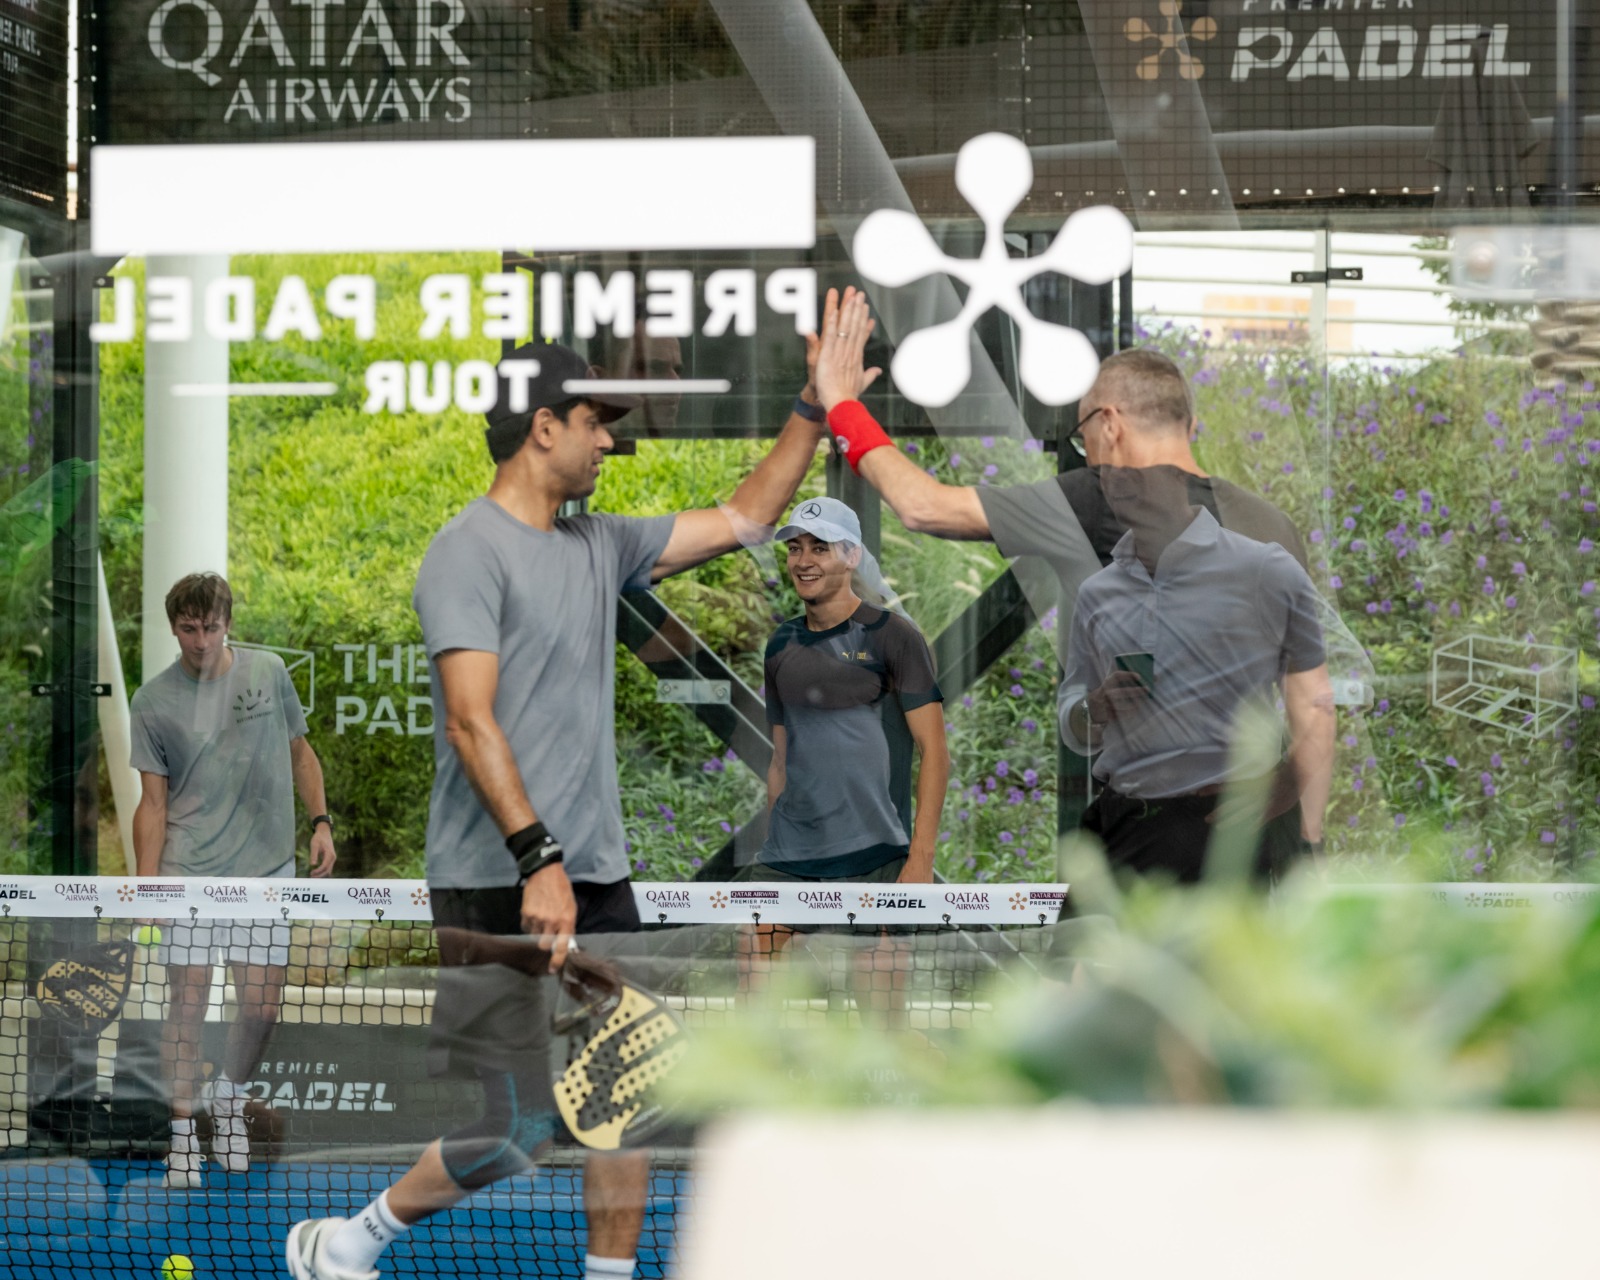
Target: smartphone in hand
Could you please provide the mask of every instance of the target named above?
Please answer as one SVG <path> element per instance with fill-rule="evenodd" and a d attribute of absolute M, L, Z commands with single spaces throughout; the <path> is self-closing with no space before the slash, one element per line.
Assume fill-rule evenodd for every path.
<path fill-rule="evenodd" d="M 1156 680 L 1154 655 L 1147 652 L 1140 652 L 1116 655 L 1114 662 L 1118 670 L 1132 673 L 1149 693 L 1154 693 Z"/>

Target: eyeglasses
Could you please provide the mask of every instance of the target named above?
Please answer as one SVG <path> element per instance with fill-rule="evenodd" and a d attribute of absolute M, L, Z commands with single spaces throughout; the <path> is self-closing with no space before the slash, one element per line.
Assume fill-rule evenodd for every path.
<path fill-rule="evenodd" d="M 1074 450 L 1081 456 L 1086 457 L 1086 445 L 1082 437 L 1082 433 L 1087 424 L 1099 414 L 1103 412 L 1106 406 L 1102 406 L 1093 410 L 1087 415 L 1078 421 L 1073 431 L 1069 433 L 1068 439 Z"/>

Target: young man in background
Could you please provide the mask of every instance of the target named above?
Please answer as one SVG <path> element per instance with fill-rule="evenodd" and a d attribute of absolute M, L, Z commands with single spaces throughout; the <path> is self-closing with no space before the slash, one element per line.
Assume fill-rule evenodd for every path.
<path fill-rule="evenodd" d="M 305 717 L 289 674 L 276 654 L 227 646 L 234 597 L 225 578 L 201 572 L 181 579 L 166 595 L 166 612 L 181 651 L 177 661 L 138 690 L 131 701 L 132 766 L 140 772 L 142 791 L 133 822 L 137 875 L 287 877 L 295 874 L 295 790 L 313 818 L 308 873 L 329 876 L 336 860 L 320 762 L 308 741 Z M 162 1064 L 172 1090 L 172 1135 L 165 1180 L 170 1189 L 199 1187 L 203 1160 L 194 1130 L 195 1093 L 213 964 L 228 964 L 239 1005 L 220 1070 L 211 1085 L 212 1155 L 228 1173 L 248 1170 L 249 1146 L 239 1088 L 254 1072 L 278 1014 L 288 956 L 288 926 L 250 922 L 169 922 L 155 958 L 166 966 L 171 1002 L 162 1042 Z"/>

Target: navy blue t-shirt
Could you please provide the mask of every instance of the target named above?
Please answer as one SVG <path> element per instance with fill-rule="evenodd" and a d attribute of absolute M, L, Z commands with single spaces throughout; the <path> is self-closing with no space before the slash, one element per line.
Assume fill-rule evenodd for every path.
<path fill-rule="evenodd" d="M 785 784 L 771 815 L 760 861 L 798 875 L 837 878 L 866 874 L 906 851 L 911 827 L 911 764 L 914 745 L 903 713 L 942 699 L 928 645 L 914 625 L 902 617 L 863 603 L 846 621 L 825 631 L 809 631 L 803 616 L 783 623 L 768 643 L 765 662 L 767 721 L 784 727 L 786 736 Z"/>

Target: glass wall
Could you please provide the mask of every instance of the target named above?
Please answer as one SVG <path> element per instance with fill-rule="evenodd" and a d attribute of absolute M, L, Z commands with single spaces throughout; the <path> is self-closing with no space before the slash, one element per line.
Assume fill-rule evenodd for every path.
<path fill-rule="evenodd" d="M 285 657 L 326 767 L 348 875 L 418 874 L 432 762 L 433 698 L 409 593 L 429 538 L 491 479 L 468 373 L 521 336 L 555 335 L 613 374 L 674 381 L 623 422 L 589 509 L 651 515 L 726 501 L 775 434 L 805 376 L 801 295 L 862 283 L 881 322 L 868 357 L 888 370 L 867 402 L 917 464 L 943 482 L 983 490 L 1043 481 L 1082 462 L 1063 442 L 1076 408 L 1029 376 L 1030 316 L 1078 329 L 1100 353 L 1151 344 L 1179 361 L 1198 396 L 1198 464 L 1281 507 L 1302 535 L 1337 650 L 1341 722 L 1329 846 L 1379 877 L 1391 857 L 1422 850 L 1433 877 L 1577 876 L 1594 849 L 1593 652 L 1593 303 L 1547 260 L 1522 264 L 1535 229 L 1589 224 L 1599 166 L 1586 125 L 1588 16 L 1559 31 L 1554 6 L 1222 2 L 983 4 L 595 0 L 528 11 L 513 5 L 250 6 L 137 2 L 97 16 L 94 143 L 81 172 L 80 207 L 91 228 L 125 216 L 98 168 L 135 144 L 299 144 L 308 164 L 321 144 L 578 142 L 572 153 L 540 152 L 525 234 L 469 250 L 442 226 L 424 251 L 397 251 L 382 238 L 387 213 L 427 197 L 430 170 L 369 194 L 370 239 L 285 251 L 237 208 L 237 236 L 120 248 L 99 299 L 100 528 L 111 621 L 130 693 L 176 653 L 155 603 L 182 560 L 226 571 L 237 593 L 235 640 Z M 1057 741 L 1059 574 L 1007 560 L 993 544 L 913 533 L 844 467 L 821 452 L 799 496 L 833 493 L 855 504 L 890 587 L 939 655 L 954 762 L 937 867 L 950 879 L 1049 879 L 1058 829 L 1072 827 L 1091 790 L 1085 765 Z M 760 657 L 773 626 L 799 610 L 777 546 L 745 550 L 668 581 L 622 616 L 617 683 L 618 740 L 630 860 L 640 878 L 722 877 L 761 831 L 767 752 Z M 811 207 L 810 244 L 664 245 L 660 228 L 695 197 L 692 180 L 613 164 L 603 144 L 687 139 L 812 139 L 813 160 L 764 185 Z M 6 307 L 8 500 L 22 502 L 38 466 L 40 302 L 19 284 Z M 910 337 L 956 315 L 1004 258 L 1022 305 L 973 311 L 972 374 L 941 404 L 893 362 Z M 1118 208 L 1139 234 L 1131 271 L 1110 281 L 1067 251 L 1037 264 L 1077 209 Z M 911 212 L 929 234 L 910 279 L 862 252 L 862 219 L 885 209 Z M 558 206 L 640 229 L 634 244 L 537 235 Z M 7 567 L 20 671 L 43 567 L 23 556 Z M 485 159 L 473 172 L 472 201 L 496 207 L 526 179 Z M 112 759 L 102 777 L 102 864 L 120 854 Z M 324 197 L 310 175 L 284 192 L 282 227 Z M 23 766 L 8 756 L 8 812 L 27 812 Z M 174 207 L 228 207 L 220 176 Z M 722 171 L 703 197 L 708 216 L 741 181 Z M 661 316 L 684 314 L 646 338 L 616 315 Z M 989 166 L 986 134 L 1023 144 Z M 40 714 L 22 698 L 7 724 Z"/>

